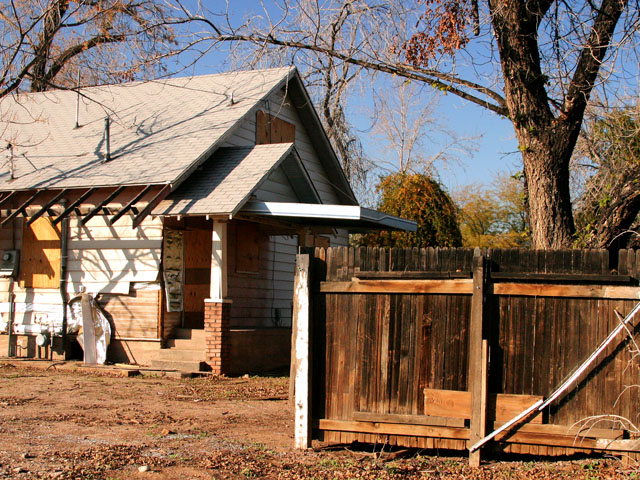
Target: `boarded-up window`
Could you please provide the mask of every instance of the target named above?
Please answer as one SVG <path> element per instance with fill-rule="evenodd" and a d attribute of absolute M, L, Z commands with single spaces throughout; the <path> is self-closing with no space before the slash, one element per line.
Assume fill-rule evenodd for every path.
<path fill-rule="evenodd" d="M 241 273 L 259 273 L 259 268 L 260 232 L 257 224 L 246 222 L 238 222 L 236 225 L 236 272 Z"/>
<path fill-rule="evenodd" d="M 60 230 L 58 226 L 54 227 L 49 219 L 42 216 L 29 226 L 25 225 L 23 235 L 23 243 L 21 255 L 20 286 L 38 288 L 58 288 L 60 280 L 61 241 Z"/>
<path fill-rule="evenodd" d="M 328 248 L 330 247 L 330 239 L 326 237 L 322 236 L 316 236 L 314 240 L 314 245 L 315 247 Z"/>
<path fill-rule="evenodd" d="M 295 125 L 292 124 L 262 111 L 257 111 L 256 130 L 256 144 L 294 143 L 295 139 Z"/>

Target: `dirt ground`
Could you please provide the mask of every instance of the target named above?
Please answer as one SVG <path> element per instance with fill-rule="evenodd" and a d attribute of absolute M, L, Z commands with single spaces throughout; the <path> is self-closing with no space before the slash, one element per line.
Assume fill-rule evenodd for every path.
<path fill-rule="evenodd" d="M 464 457 L 435 455 L 439 452 L 401 451 L 402 456 L 372 447 L 314 445 L 314 449 L 305 452 L 293 450 L 293 415 L 287 399 L 288 378 L 208 378 L 183 379 L 154 376 L 121 377 L 110 371 L 89 370 L 77 366 L 6 360 L 0 362 L 0 478 L 117 479 L 198 479 L 223 478 L 334 479 L 353 478 L 376 479 L 406 478 L 461 479 L 521 479 L 581 478 L 587 480 L 614 478 L 640 478 L 640 473 L 614 459 L 600 458 L 546 460 L 533 458 L 495 459 L 475 470 L 469 468 Z"/>

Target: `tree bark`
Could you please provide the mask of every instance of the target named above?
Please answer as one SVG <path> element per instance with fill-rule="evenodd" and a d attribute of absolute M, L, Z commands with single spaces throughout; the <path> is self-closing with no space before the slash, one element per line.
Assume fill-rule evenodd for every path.
<path fill-rule="evenodd" d="M 617 23 L 626 5 L 626 0 L 602 0 L 588 40 L 583 47 L 561 109 L 557 115 L 553 115 L 545 85 L 548 79 L 542 72 L 537 31 L 542 19 L 553 2 L 549 0 L 540 0 L 528 2 L 509 0 L 489 0 L 492 22 L 499 52 L 505 87 L 505 100 L 510 119 L 514 127 L 522 154 L 527 187 L 529 221 L 532 232 L 532 246 L 538 249 L 572 247 L 575 227 L 571 205 L 569 182 L 569 161 L 578 138 L 586 106 Z"/>

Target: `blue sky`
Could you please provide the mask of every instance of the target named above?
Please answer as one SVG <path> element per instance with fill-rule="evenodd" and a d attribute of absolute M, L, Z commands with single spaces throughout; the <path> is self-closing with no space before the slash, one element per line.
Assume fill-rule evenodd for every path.
<path fill-rule="evenodd" d="M 436 113 L 450 130 L 455 130 L 460 137 L 475 137 L 474 143 L 477 150 L 464 156 L 458 164 L 451 164 L 447 169 L 439 168 L 438 173 L 441 181 L 449 191 L 458 190 L 471 183 L 490 183 L 497 172 L 515 172 L 521 168 L 521 162 L 511 123 L 507 120 L 487 110 L 449 94 L 441 96 L 438 109 Z M 366 112 L 370 99 L 360 100 L 365 103 L 364 108 L 349 108 L 348 113 L 350 122 L 358 128 L 363 130 L 360 136 L 366 151 L 373 152 L 379 150 L 379 146 L 366 131 L 371 122 Z M 203 74 L 226 70 L 223 65 L 227 55 L 226 48 L 209 53 L 196 64 L 193 74 Z M 231 12 L 238 21 L 251 13 L 261 13 L 263 8 L 257 0 L 233 0 L 230 4 Z"/>

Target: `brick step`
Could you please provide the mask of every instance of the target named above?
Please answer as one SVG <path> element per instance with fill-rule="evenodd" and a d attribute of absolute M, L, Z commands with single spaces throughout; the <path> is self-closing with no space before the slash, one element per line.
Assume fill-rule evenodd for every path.
<path fill-rule="evenodd" d="M 204 348 L 200 349 L 187 349 L 169 348 L 167 349 L 162 349 L 158 351 L 156 358 L 160 360 L 179 361 L 205 361 L 206 359 Z"/>
<path fill-rule="evenodd" d="M 174 370 L 178 371 L 189 372 L 208 371 L 209 368 L 206 362 L 200 361 L 186 361 L 168 360 L 156 359 L 151 361 L 151 368 L 162 370 Z"/>
<path fill-rule="evenodd" d="M 181 338 L 171 338 L 166 340 L 164 349 L 172 348 L 188 350 L 200 350 L 204 351 L 206 344 L 204 337 L 202 338 L 191 339 Z"/>
<path fill-rule="evenodd" d="M 183 339 L 200 340 L 204 343 L 205 337 L 205 333 L 204 329 L 177 328 L 174 331 L 173 337 L 177 339 Z"/>

